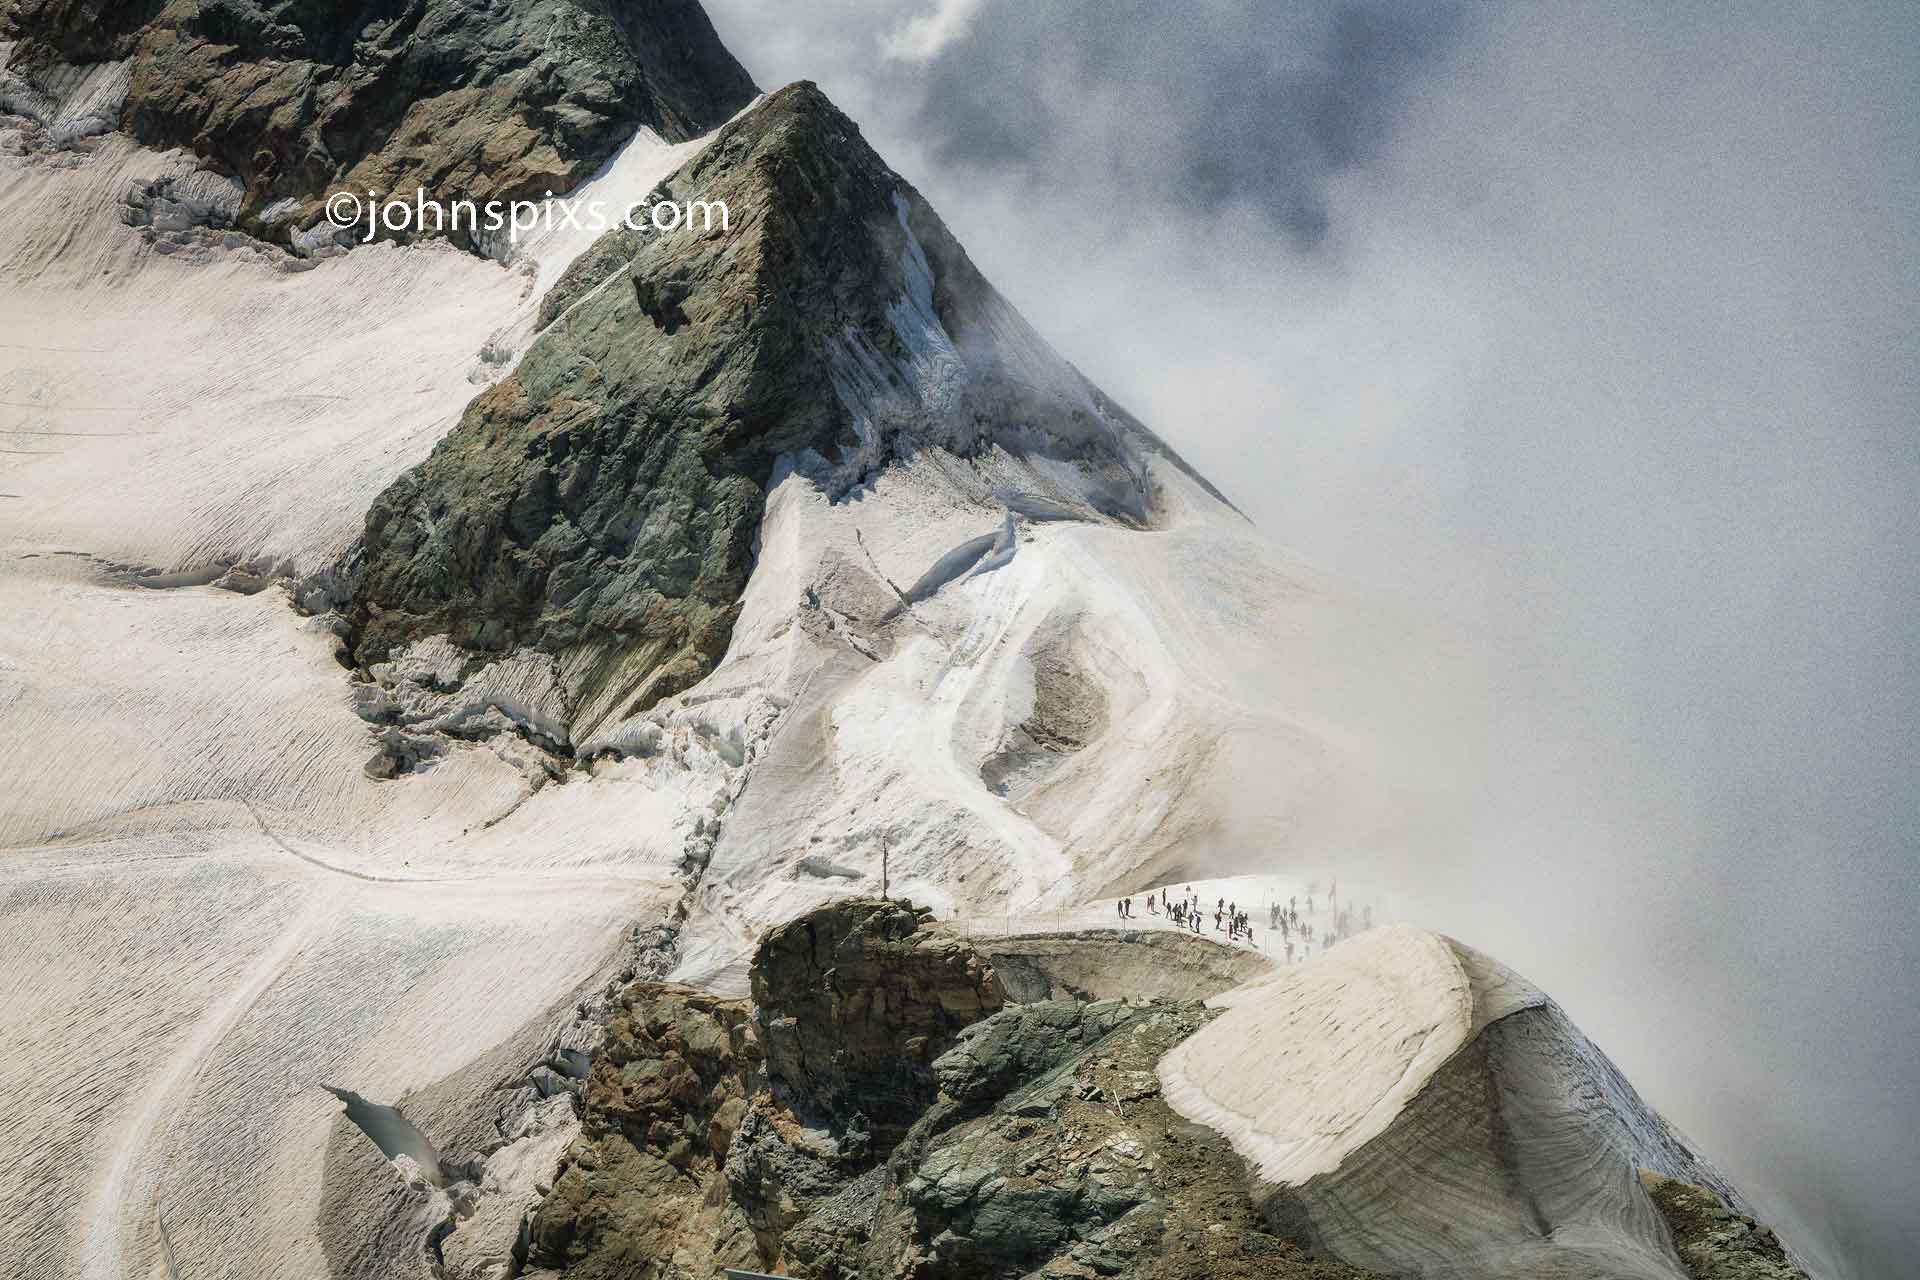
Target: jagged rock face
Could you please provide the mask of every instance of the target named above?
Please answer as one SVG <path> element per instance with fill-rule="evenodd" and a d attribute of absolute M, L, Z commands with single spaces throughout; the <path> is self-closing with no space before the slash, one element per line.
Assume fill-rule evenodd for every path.
<path fill-rule="evenodd" d="M 1133 1019 L 1135 1011 L 1118 999 L 1086 1004 L 1073 1000 L 1046 1000 L 1020 1006 L 966 1029 L 951 1049 L 934 1064 L 941 1092 L 958 1103 L 975 1103 L 1000 1099 L 1021 1083 L 1036 1078 Z"/>
<path fill-rule="evenodd" d="M 1023 1002 L 1066 998 L 1092 1000 L 1121 997 L 1202 1000 L 1267 975 L 1272 967 L 1263 955 L 1198 937 L 1158 930 L 1119 929 L 976 938 L 975 946 L 990 960 L 1012 1000 Z"/>
<path fill-rule="evenodd" d="M 708 1275 L 727 1266 L 818 1280 L 925 1280 L 998 1276 L 1279 1277 L 1283 1280 L 1358 1280 L 1365 1272 L 1309 1257 L 1264 1226 L 1250 1198 L 1246 1169 L 1221 1136 L 1176 1117 L 1160 1099 L 1155 1060 L 1217 1015 L 1195 1001 L 1045 1001 L 1004 1007 L 990 967 L 964 942 L 928 925 L 926 912 L 892 901 L 851 898 L 768 933 L 753 958 L 753 1005 L 669 984 L 637 983 L 623 995 L 581 1096 L 582 1138 L 532 1222 L 525 1263 L 579 1280 Z"/>
<path fill-rule="evenodd" d="M 990 968 L 961 941 L 927 925 L 926 913 L 892 901 L 852 900 L 823 908 L 764 939 L 753 964 L 755 1007 L 672 984 L 637 982 L 620 999 L 581 1097 L 583 1138 L 532 1223 L 529 1258 L 577 1277 L 710 1273 L 721 1265 L 757 1269 L 778 1265 L 796 1226 L 799 1256 L 828 1258 L 844 1240 L 830 1225 L 844 1218 L 864 1231 L 865 1209 L 883 1186 L 877 1161 L 938 1094 L 931 1062 L 963 1028 L 1002 1004 Z"/>
<path fill-rule="evenodd" d="M 626 991 L 608 1025 L 605 1049 L 596 1059 L 581 1096 L 583 1134 L 561 1176 L 533 1219 L 529 1238 L 531 1258 L 540 1265 L 566 1268 L 577 1277 L 657 1275 L 676 1265 L 680 1274 L 711 1274 L 721 1265 L 753 1266 L 759 1259 L 744 1214 L 725 1195 L 725 1156 L 763 1083 L 760 1053 L 746 1002 L 722 999 L 672 984 L 640 983 Z"/>
<path fill-rule="evenodd" d="M 752 80 L 719 42 L 697 0 L 360 0 L 342 5 L 310 0 L 146 0 L 117 5 L 90 0 L 16 0 L 0 16 L 0 37 L 21 41 L 20 65 L 130 58 L 132 72 L 122 123 L 137 139 L 155 146 L 185 146 L 245 184 L 239 223 L 255 231 L 276 202 L 275 222 L 305 227 L 319 218 L 319 200 L 336 188 L 411 192 L 417 185 L 441 200 L 535 197 L 574 186 L 644 124 L 670 140 L 685 140 L 714 128 L 752 99 Z"/>
<path fill-rule="evenodd" d="M 887 1152 L 939 1092 L 933 1063 L 969 1025 L 1001 1008 L 1006 998 L 994 971 L 967 942 L 930 924 L 930 912 L 892 901 L 853 898 L 821 909 L 770 931 L 756 955 L 749 977 L 773 1090 L 800 1115 L 840 1128 L 870 1133 L 875 1152 Z"/>
<path fill-rule="evenodd" d="M 8 0 L 0 5 L 0 38 L 22 41 L 38 54 L 38 60 L 80 64 L 128 57 L 141 30 L 165 7 L 166 0 Z"/>
<path fill-rule="evenodd" d="M 892 217 L 885 173 L 857 143 L 857 132 L 815 92 L 789 91 L 736 124 L 669 185 L 677 198 L 726 201 L 731 232 L 642 237 L 617 231 L 584 256 L 554 288 L 565 316 L 530 347 L 514 373 L 476 400 L 431 458 L 392 486 L 367 514 L 364 575 L 353 603 L 357 658 L 375 662 L 411 639 L 443 632 L 462 647 L 488 653 L 525 645 L 570 658 L 567 682 L 582 700 L 614 710 L 641 709 L 700 680 L 723 654 L 752 562 L 752 545 L 774 456 L 783 451 L 831 444 L 842 425 L 825 368 L 808 353 L 836 324 L 852 322 L 898 291 L 871 253 L 854 270 L 819 272 L 839 236 L 857 242 L 869 220 Z"/>

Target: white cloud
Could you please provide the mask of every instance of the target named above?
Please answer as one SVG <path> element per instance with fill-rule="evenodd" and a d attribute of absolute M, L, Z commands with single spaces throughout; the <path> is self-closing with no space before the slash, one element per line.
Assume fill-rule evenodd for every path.
<path fill-rule="evenodd" d="M 908 19 L 879 39 L 882 55 L 888 59 L 919 64 L 930 62 L 952 43 L 965 36 L 982 6 L 983 0 L 936 0 L 932 11 Z"/>

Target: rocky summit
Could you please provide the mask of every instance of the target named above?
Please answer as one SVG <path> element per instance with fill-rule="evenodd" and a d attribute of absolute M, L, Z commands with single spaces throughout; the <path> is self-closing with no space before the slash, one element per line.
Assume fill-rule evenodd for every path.
<path fill-rule="evenodd" d="M 121 125 L 153 147 L 183 146 L 245 185 L 237 224 L 277 237 L 319 221 L 324 196 L 335 189 L 407 193 L 422 187 L 430 199 L 517 199 L 565 191 L 587 176 L 643 125 L 676 142 L 702 135 L 745 106 L 755 93 L 750 77 L 719 41 L 697 0 L 651 0 L 643 4 L 587 0 L 360 0 L 342 5 L 299 0 L 11 0 L 0 8 L 0 38 L 19 43 L 8 70 L 29 79 L 60 66 L 123 60 L 129 70 Z"/>
<path fill-rule="evenodd" d="M 1260 1220 L 1240 1160 L 1219 1136 L 1179 1118 L 1160 1100 L 1155 1061 L 1214 1015 L 1193 1000 L 1004 1002 L 990 961 L 916 908 L 897 901 L 852 898 L 809 913 L 771 932 L 753 955 L 751 1000 L 724 1000 L 674 984 L 634 983 L 608 1020 L 608 1039 L 580 1093 L 582 1136 L 528 1229 L 527 1265 L 579 1279 L 705 1276 L 726 1265 L 816 1280 L 1129 1276 L 1190 1280 L 1219 1276 L 1297 1280 L 1362 1280 L 1367 1272 L 1309 1255 Z"/>

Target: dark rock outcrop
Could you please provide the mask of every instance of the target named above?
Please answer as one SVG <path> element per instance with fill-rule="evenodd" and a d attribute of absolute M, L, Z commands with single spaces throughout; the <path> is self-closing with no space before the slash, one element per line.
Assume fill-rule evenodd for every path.
<path fill-rule="evenodd" d="M 1001 1008 L 1006 999 L 992 967 L 963 939 L 933 924 L 930 911 L 892 900 L 849 899 L 776 928 L 761 942 L 749 977 L 771 1085 L 777 1096 L 805 1119 L 843 1130 L 870 1133 L 876 1154 L 887 1153 L 940 1092 L 933 1064 L 971 1025 Z"/>
<path fill-rule="evenodd" d="M 991 960 L 1010 998 L 1022 1002 L 1055 999 L 1149 998 L 1203 1000 L 1269 973 L 1272 965 L 1262 954 L 1195 935 L 1158 929 L 1120 929 L 975 937 L 975 946 Z"/>
<path fill-rule="evenodd" d="M 880 1190 L 880 1160 L 938 1093 L 931 1062 L 969 1024 L 1002 1004 L 990 967 L 962 941 L 931 925 L 928 913 L 894 901 L 854 899 L 824 907 L 770 933 L 753 957 L 753 1005 L 663 983 L 637 982 L 623 995 L 581 1096 L 582 1138 L 533 1222 L 529 1255 L 535 1263 L 582 1277 L 710 1274 L 719 1266 L 766 1268 L 782 1260 L 793 1228 L 808 1222 L 794 1246 L 805 1256 L 831 1255 L 841 1237 L 821 1224 L 865 1221 L 862 1203 Z"/>
<path fill-rule="evenodd" d="M 719 41 L 697 0 L 357 0 L 336 4 L 305 0 L 14 0 L 0 6 L 0 38 L 17 41 L 14 70 L 127 58 L 132 73 L 121 124 L 150 146 L 185 146 L 245 186 L 238 222 L 246 230 L 298 226 L 318 222 L 324 194 L 338 188 L 411 193 L 416 186 L 443 200 L 533 198 L 574 187 L 644 124 L 670 140 L 685 140 L 713 129 L 752 100 L 752 80 Z"/>
<path fill-rule="evenodd" d="M 886 253 L 867 244 L 869 223 L 892 224 L 896 251 L 902 237 L 891 207 L 890 177 L 858 140 L 857 131 L 810 87 L 786 91 L 735 124 L 670 184 L 676 199 L 725 201 L 731 230 L 711 234 L 611 235 L 556 284 L 557 297 L 581 296 L 525 353 L 514 373 L 478 398 L 430 458 L 387 489 L 367 514 L 363 575 L 350 610 L 356 659 L 375 663 L 411 639 L 438 633 L 480 653 L 527 645 L 570 659 L 580 702 L 611 713 L 639 710 L 700 680 L 723 655 L 752 562 L 752 547 L 774 458 L 781 452 L 830 445 L 846 427 L 819 351 L 843 324 L 875 325 L 900 286 Z"/>
<path fill-rule="evenodd" d="M 1040 1077 L 1136 1018 L 1138 1008 L 1118 999 L 1085 1004 L 1075 1000 L 1047 1000 L 1014 1007 L 998 1017 L 970 1026 L 934 1065 L 941 1092 L 956 1103 L 969 1104 L 997 1101 L 1022 1084 Z"/>

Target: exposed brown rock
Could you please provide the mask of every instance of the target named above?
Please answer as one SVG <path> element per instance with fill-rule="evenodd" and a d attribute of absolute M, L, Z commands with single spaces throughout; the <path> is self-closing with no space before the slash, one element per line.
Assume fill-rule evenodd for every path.
<path fill-rule="evenodd" d="M 563 1267 L 576 1278 L 713 1275 L 721 1265 L 756 1266 L 760 1258 L 744 1214 L 727 1196 L 723 1170 L 735 1133 L 763 1085 L 760 1054 L 745 1001 L 727 1000 L 673 984 L 637 983 L 626 992 L 609 1023 L 606 1047 L 592 1067 L 581 1100 L 583 1133 L 553 1191 L 535 1215 L 530 1234 L 530 1254 L 536 1265 Z"/>
<path fill-rule="evenodd" d="M 666 984 L 636 984 L 624 997 L 582 1098 L 584 1137 L 534 1221 L 528 1265 L 585 1280 L 708 1276 L 724 1265 L 812 1280 L 955 1280 L 993 1277 L 1362 1280 L 1362 1271 L 1312 1256 L 1272 1233 L 1250 1200 L 1245 1167 L 1220 1135 L 1181 1120 L 1159 1099 L 1158 1057 L 1215 1015 L 1195 1001 L 1055 1000 L 1005 1006 L 991 965 L 908 903 L 851 898 L 770 931 L 752 960 L 753 1006 Z"/>

